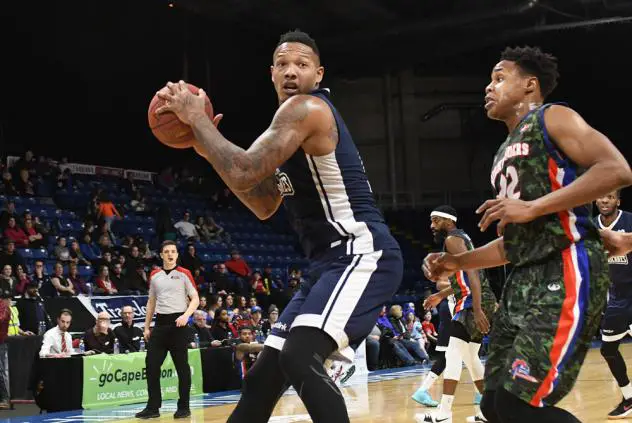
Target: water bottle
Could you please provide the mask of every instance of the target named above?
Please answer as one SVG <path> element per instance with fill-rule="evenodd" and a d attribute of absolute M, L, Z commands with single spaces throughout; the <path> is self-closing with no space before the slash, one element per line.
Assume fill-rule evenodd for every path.
<path fill-rule="evenodd" d="M 92 295 L 92 284 L 90 283 L 86 283 L 87 296 L 91 297 Z"/>
<path fill-rule="evenodd" d="M 39 335 L 43 336 L 45 334 L 46 330 L 46 325 L 44 321 L 40 321 L 39 323 L 39 327 L 38 334 Z"/>
<path fill-rule="evenodd" d="M 145 351 L 145 343 L 144 336 L 141 336 L 140 341 L 140 350 L 141 352 Z"/>
<path fill-rule="evenodd" d="M 79 353 L 83 354 L 84 352 L 85 354 L 85 345 L 83 339 L 81 339 L 79 343 Z"/>
<path fill-rule="evenodd" d="M 115 354 L 119 354 L 120 350 L 119 342 L 118 339 L 115 339 L 113 349 L 113 353 Z"/>
<path fill-rule="evenodd" d="M 195 348 L 199 348 L 200 346 L 199 334 L 198 336 L 197 332 L 194 336 L 194 338 Z"/>

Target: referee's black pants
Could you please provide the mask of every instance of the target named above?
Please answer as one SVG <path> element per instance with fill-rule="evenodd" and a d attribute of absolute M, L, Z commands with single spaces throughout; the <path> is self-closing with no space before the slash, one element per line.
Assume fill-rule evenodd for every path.
<path fill-rule="evenodd" d="M 168 352 L 170 353 L 178 376 L 178 386 L 179 390 L 178 409 L 189 409 L 189 404 L 191 381 L 191 374 L 188 362 L 188 346 L 190 330 L 187 326 L 177 327 L 175 321 L 182 313 L 173 314 L 156 314 L 156 321 L 149 340 L 146 358 L 146 365 L 148 392 L 147 409 L 158 410 L 161 406 L 162 401 L 160 381 L 161 367 Z"/>

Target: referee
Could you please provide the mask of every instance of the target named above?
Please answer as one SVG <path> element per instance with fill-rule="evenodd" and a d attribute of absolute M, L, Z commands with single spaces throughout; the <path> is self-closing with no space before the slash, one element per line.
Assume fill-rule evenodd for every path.
<path fill-rule="evenodd" d="M 179 397 L 174 419 L 190 417 L 189 401 L 191 382 L 191 375 L 188 360 L 188 351 L 189 329 L 187 325 L 188 319 L 197 308 L 199 304 L 198 294 L 191 274 L 187 269 L 177 266 L 178 253 L 176 243 L 172 241 L 163 241 L 161 248 L 160 255 L 163 261 L 163 268 L 152 271 L 149 282 L 149 296 L 144 331 L 144 337 L 149 341 L 151 335 L 146 358 L 146 365 L 148 392 L 148 401 L 144 410 L 136 414 L 137 418 L 146 419 L 158 417 L 161 405 L 160 368 L 166 357 L 168 351 L 171 355 L 177 372 L 179 382 Z M 155 312 L 156 318 L 154 330 L 150 332 L 150 325 Z"/>

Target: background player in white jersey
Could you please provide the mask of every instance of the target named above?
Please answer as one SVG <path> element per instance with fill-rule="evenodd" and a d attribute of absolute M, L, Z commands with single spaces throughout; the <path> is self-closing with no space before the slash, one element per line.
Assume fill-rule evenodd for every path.
<path fill-rule="evenodd" d="M 632 385 L 627 375 L 626 364 L 619 350 L 620 341 L 629 334 L 632 326 L 632 254 L 627 255 L 612 255 L 608 257 L 611 282 L 608 303 L 602 325 L 602 338 L 601 353 L 607 363 L 621 390 L 623 398 L 619 405 L 607 415 L 609 419 L 617 419 L 624 418 L 632 414 Z M 608 230 L 627 233 L 632 233 L 632 213 L 620 210 L 620 191 L 614 191 L 596 200 L 596 204 L 599 214 L 595 219 L 598 228 L 602 230 Z"/>

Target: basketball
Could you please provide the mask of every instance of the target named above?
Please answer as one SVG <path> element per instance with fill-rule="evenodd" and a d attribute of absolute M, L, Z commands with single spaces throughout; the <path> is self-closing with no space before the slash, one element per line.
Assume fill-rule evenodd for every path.
<path fill-rule="evenodd" d="M 159 115 L 155 113 L 156 109 L 164 105 L 166 102 L 155 94 L 150 103 L 148 111 L 148 118 L 149 126 L 152 132 L 161 143 L 173 148 L 183 149 L 192 147 L 195 142 L 195 138 L 191 127 L 185 124 L 172 112 L 166 112 Z M 213 117 L 213 109 L 208 96 L 205 99 L 205 111 L 211 120 Z M 188 88 L 192 93 L 197 95 L 199 90 L 195 85 L 187 84 Z"/>

